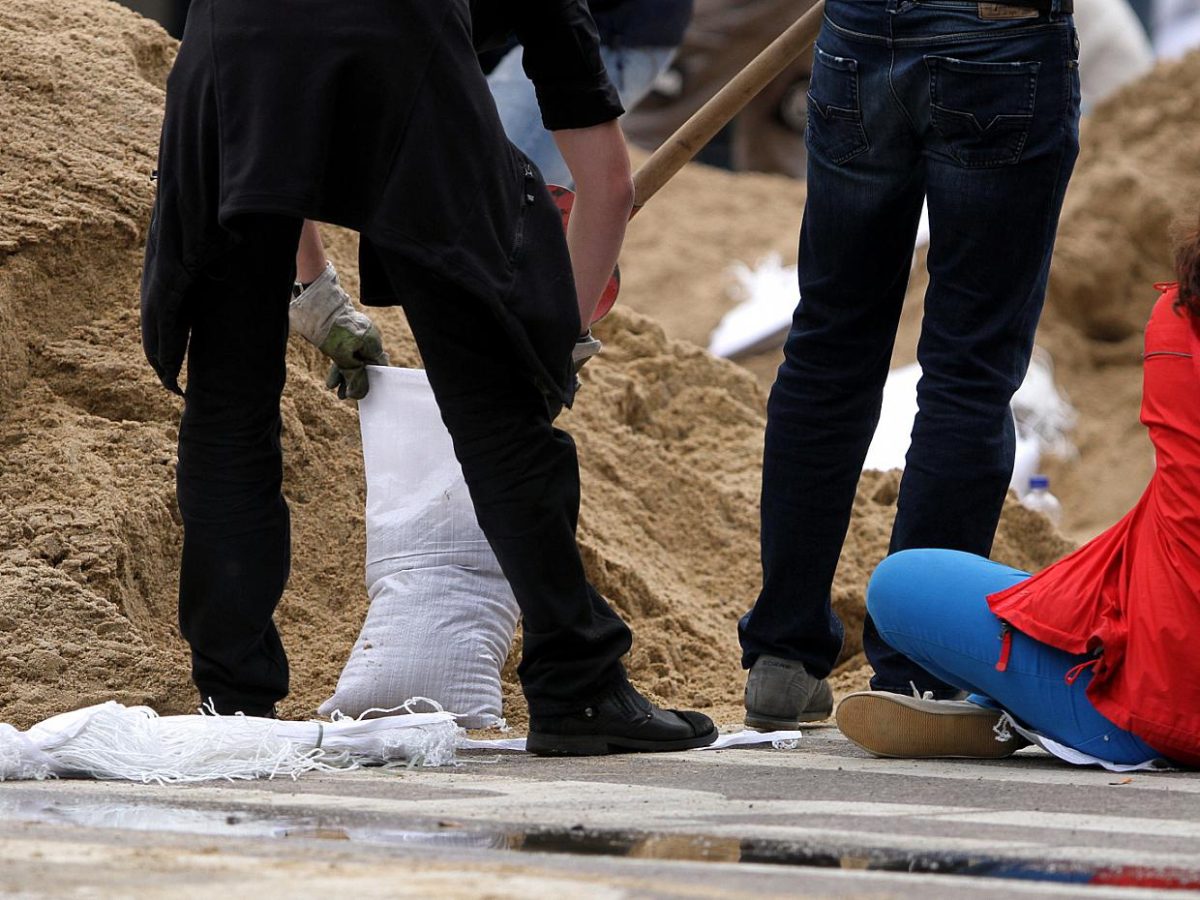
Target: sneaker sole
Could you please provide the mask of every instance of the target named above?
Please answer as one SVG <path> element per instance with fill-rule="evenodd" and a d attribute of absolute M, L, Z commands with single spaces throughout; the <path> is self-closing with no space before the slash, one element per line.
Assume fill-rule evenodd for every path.
<path fill-rule="evenodd" d="M 594 756 L 636 752 L 667 752 L 688 750 L 708 746 L 716 741 L 719 733 L 715 727 L 710 732 L 696 737 L 674 741 L 648 741 L 609 735 L 561 735 L 529 733 L 525 750 L 536 755 L 549 756 Z"/>
<path fill-rule="evenodd" d="M 894 758 L 946 758 L 999 759 L 1008 757 L 1027 743 L 1019 740 L 997 741 L 994 729 L 1003 713 L 980 707 L 978 713 L 958 710 L 939 712 L 928 708 L 928 701 L 917 701 L 904 695 L 879 693 L 847 696 L 837 708 L 836 721 L 841 732 L 853 743 L 874 756 Z"/>

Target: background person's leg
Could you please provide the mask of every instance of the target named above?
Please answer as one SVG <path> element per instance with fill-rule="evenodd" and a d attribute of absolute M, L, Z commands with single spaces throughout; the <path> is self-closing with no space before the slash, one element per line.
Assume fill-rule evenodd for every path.
<path fill-rule="evenodd" d="M 995 669 L 1001 653 L 1003 623 L 987 608 L 986 597 L 1022 581 L 1028 574 L 971 554 L 944 550 L 915 550 L 892 555 L 877 568 L 868 590 L 868 607 L 884 641 L 938 677 L 962 689 L 986 695 L 1028 727 L 1074 749 L 1111 762 L 1133 764 L 1161 755 L 1098 713 L 1085 694 L 1091 670 L 1068 685 L 1066 674 L 1089 657 L 1065 653 L 1013 630 L 1009 660 L 1004 672 Z"/>
<path fill-rule="evenodd" d="M 188 358 L 186 397 L 180 428 L 177 491 L 184 530 L 179 603 L 181 632 L 192 648 L 193 677 L 203 700 L 212 699 L 218 712 L 268 713 L 288 692 L 288 662 L 272 617 L 288 578 L 290 562 L 289 514 L 282 492 L 279 400 L 285 383 L 289 299 L 295 271 L 294 260 L 301 221 L 275 217 L 253 217 L 241 221 L 243 241 L 198 278 L 191 298 L 194 315 Z"/>
<path fill-rule="evenodd" d="M 677 52 L 677 47 L 618 47 L 602 46 L 601 55 L 610 78 L 617 90 L 621 102 L 627 111 L 633 110 L 650 93 L 658 76 L 669 67 Z"/>
<path fill-rule="evenodd" d="M 512 343 L 503 337 L 494 314 L 478 299 L 449 284 L 406 273 L 403 296 L 405 310 L 472 497 L 479 522 L 511 586 L 523 615 L 524 655 L 518 672 L 532 713 L 546 715 L 578 710 L 580 702 L 625 679 L 620 659 L 631 647 L 629 629 L 587 581 L 575 538 L 580 497 L 579 474 L 574 444 L 568 434 L 552 427 L 546 399 L 532 381 Z"/>

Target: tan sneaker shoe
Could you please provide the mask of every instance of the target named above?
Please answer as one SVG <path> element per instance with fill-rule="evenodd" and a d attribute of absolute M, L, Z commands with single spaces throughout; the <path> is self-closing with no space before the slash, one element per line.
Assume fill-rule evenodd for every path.
<path fill-rule="evenodd" d="M 877 691 L 851 693 L 840 702 L 836 714 L 837 726 L 848 739 L 872 755 L 897 758 L 926 758 L 949 757 L 984 759 L 1005 758 L 1028 744 L 1027 740 L 1001 726 L 1002 711 L 959 700 L 938 700 Z"/>

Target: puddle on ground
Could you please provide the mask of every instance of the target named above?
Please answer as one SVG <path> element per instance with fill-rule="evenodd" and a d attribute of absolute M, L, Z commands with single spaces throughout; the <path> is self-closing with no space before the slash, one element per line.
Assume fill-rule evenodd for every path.
<path fill-rule="evenodd" d="M 149 802 L 109 802 L 86 798 L 49 798 L 32 791 L 0 792 L 0 821 L 150 832 L 348 842 L 370 845 L 492 850 L 683 861 L 766 864 L 783 866 L 952 875 L 1049 882 L 1183 890 L 1200 890 L 1200 871 L 1135 867 L 1083 867 L 1059 862 L 866 848 L 834 848 L 776 840 L 741 839 L 692 835 L 568 829 L 501 830 L 449 821 L 395 828 L 374 815 L 347 814 L 297 815 L 271 810 L 190 805 L 186 808 Z"/>

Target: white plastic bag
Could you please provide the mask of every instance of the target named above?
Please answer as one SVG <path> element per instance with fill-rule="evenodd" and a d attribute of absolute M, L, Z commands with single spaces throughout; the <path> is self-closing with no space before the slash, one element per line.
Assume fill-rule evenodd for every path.
<path fill-rule="evenodd" d="M 366 522 L 367 538 L 366 579 L 370 602 L 367 617 L 332 697 L 320 707 L 320 713 L 357 716 L 370 709 L 390 709 L 413 697 L 430 698 L 457 716 L 462 727 L 477 728 L 496 724 L 501 714 L 500 672 L 512 644 L 518 616 L 516 601 L 477 522 L 462 473 L 423 370 L 370 367 L 370 393 L 359 405 L 367 486 Z"/>

